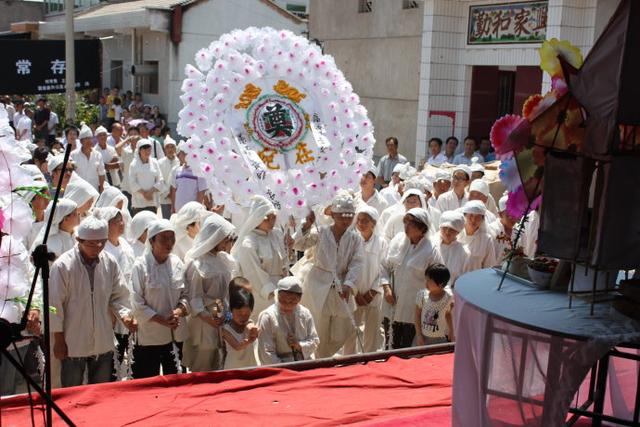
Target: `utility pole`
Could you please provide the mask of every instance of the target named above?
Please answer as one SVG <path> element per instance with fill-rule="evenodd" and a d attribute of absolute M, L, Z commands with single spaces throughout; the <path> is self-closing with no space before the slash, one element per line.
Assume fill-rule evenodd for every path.
<path fill-rule="evenodd" d="M 75 80 L 75 58 L 74 21 L 73 23 L 75 2 L 74 0 L 65 0 L 65 61 L 66 65 L 65 80 L 66 97 L 65 114 L 67 122 L 75 123 L 76 115 L 76 103 Z"/>

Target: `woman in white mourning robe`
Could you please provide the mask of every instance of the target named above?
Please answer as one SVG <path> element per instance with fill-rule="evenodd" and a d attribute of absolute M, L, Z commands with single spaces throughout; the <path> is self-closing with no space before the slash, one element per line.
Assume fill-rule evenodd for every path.
<path fill-rule="evenodd" d="M 185 279 L 188 287 L 191 312 L 188 322 L 189 336 L 184 345 L 184 364 L 195 372 L 218 370 L 222 368 L 222 342 L 221 327 L 224 321 L 224 312 L 228 307 L 229 285 L 232 279 L 236 276 L 237 266 L 230 252 L 235 240 L 235 227 L 221 216 L 213 213 L 206 218 L 187 256 Z"/>
<path fill-rule="evenodd" d="M 393 349 L 411 347 L 415 336 L 414 320 L 415 316 L 415 303 L 417 292 L 425 288 L 425 271 L 428 266 L 438 263 L 442 263 L 442 258 L 438 251 L 429 238 L 429 231 L 430 225 L 428 212 L 421 208 L 412 208 L 404 215 L 404 231 L 393 238 L 389 245 L 387 254 L 383 262 L 382 281 L 387 316 L 384 321 L 386 331 L 389 336 L 389 341 Z"/>
<path fill-rule="evenodd" d="M 469 260 L 466 271 L 471 271 L 495 266 L 497 263 L 494 244 L 494 239 L 489 231 L 485 222 L 486 207 L 482 201 L 477 200 L 467 202 L 461 210 L 465 217 L 465 225 L 458 237 L 459 241 L 466 246 L 469 252 Z"/>
<path fill-rule="evenodd" d="M 444 264 L 450 272 L 450 279 L 448 283 L 448 287 L 453 288 L 458 277 L 465 273 L 469 257 L 469 253 L 466 247 L 456 239 L 460 232 L 464 229 L 465 219 L 463 214 L 456 210 L 454 211 L 448 211 L 442 214 L 439 229 L 439 233 L 433 236 L 432 241 L 442 257 Z"/>
<path fill-rule="evenodd" d="M 273 303 L 273 299 L 278 281 L 287 276 L 288 271 L 285 245 L 283 232 L 275 227 L 277 219 L 277 211 L 272 203 L 263 196 L 253 196 L 251 203 L 248 216 L 238 233 L 238 239 L 232 251 L 233 256 L 239 267 L 240 275 L 249 280 L 254 291 L 254 312 L 260 313 Z"/>
<path fill-rule="evenodd" d="M 75 246 L 76 241 L 73 235 L 74 229 L 80 224 L 80 217 L 78 212 L 77 205 L 74 201 L 66 198 L 62 198 L 58 200 L 52 222 L 47 242 L 48 251 L 54 253 L 57 259 L 63 253 L 71 249 Z M 46 225 L 40 229 L 31 248 L 31 253 L 39 245 L 43 242 L 44 236 L 46 229 Z M 45 224 L 51 215 L 51 211 L 53 204 L 51 200 L 45 211 L 44 218 Z"/>
<path fill-rule="evenodd" d="M 133 217 L 129 233 L 129 242 L 134 254 L 135 259 L 143 256 L 146 249 L 147 235 L 147 229 L 152 222 L 158 218 L 157 214 L 147 211 L 140 211 Z"/>
<path fill-rule="evenodd" d="M 356 282 L 356 292 L 355 299 L 357 308 L 354 314 L 354 319 L 358 327 L 363 326 L 362 346 L 361 351 L 365 353 L 375 352 L 381 349 L 383 338 L 380 327 L 382 320 L 382 305 L 381 266 L 387 251 L 387 243 L 380 233 L 377 223 L 379 216 L 378 212 L 373 206 L 361 205 L 356 212 L 355 227 L 363 239 L 364 261 L 360 276 Z M 355 354 L 358 349 L 357 344 L 358 340 L 355 331 L 344 344 L 344 354 Z"/>
<path fill-rule="evenodd" d="M 201 222 L 207 213 L 206 209 L 201 203 L 193 201 L 187 203 L 175 214 L 171 216 L 171 221 L 176 229 L 176 243 L 173 252 L 175 254 L 186 263 L 185 255 L 193 247 L 194 241 L 200 229 Z"/>
<path fill-rule="evenodd" d="M 94 203 L 99 196 L 98 191 L 88 182 L 80 177 L 77 173 L 73 173 L 65 190 L 64 194 L 64 198 L 72 200 L 77 204 L 78 212 L 81 218 L 83 218 L 89 215 Z"/>
<path fill-rule="evenodd" d="M 390 242 L 395 236 L 404 231 L 404 224 L 403 220 L 406 212 L 413 208 L 421 208 L 425 209 L 426 203 L 424 193 L 418 189 L 411 189 L 406 191 L 405 191 L 402 197 L 402 202 L 403 210 L 394 214 L 385 225 L 383 235 L 387 242 Z"/>
<path fill-rule="evenodd" d="M 120 189 L 114 186 L 105 186 L 105 188 L 95 202 L 94 207 L 95 208 L 116 207 L 121 212 L 125 226 L 125 236 L 128 235 L 132 219 L 129 212 L 128 199 Z"/>

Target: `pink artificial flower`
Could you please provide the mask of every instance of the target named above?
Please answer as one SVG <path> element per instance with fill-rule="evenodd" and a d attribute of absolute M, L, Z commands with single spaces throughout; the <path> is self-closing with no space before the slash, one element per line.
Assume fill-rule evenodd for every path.
<path fill-rule="evenodd" d="M 496 121 L 492 127 L 490 134 L 491 143 L 499 157 L 513 152 L 517 152 L 527 144 L 531 128 L 530 123 L 525 119 L 517 115 L 506 115 Z"/>
<path fill-rule="evenodd" d="M 4 227 L 5 219 L 4 210 L 0 208 L 0 229 L 1 231 Z"/>
<path fill-rule="evenodd" d="M 508 192 L 507 206 L 507 210 L 508 214 L 514 218 L 518 219 L 522 218 L 529 203 L 529 201 L 523 187 L 519 186 L 514 192 Z M 531 211 L 535 210 L 541 205 L 542 196 L 537 196 L 531 205 Z"/>

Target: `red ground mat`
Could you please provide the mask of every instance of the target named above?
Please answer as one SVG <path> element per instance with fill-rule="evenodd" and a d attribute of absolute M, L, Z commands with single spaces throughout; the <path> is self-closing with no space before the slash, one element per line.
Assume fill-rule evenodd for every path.
<path fill-rule="evenodd" d="M 141 380 L 63 389 L 54 391 L 55 400 L 77 425 L 108 426 L 224 425 L 261 426 L 324 426 L 346 424 L 378 424 L 388 426 L 395 424 L 393 420 L 406 419 L 405 425 L 450 425 L 450 417 L 453 353 L 406 360 L 391 357 L 387 362 L 336 368 L 324 368 L 300 372 L 271 368 L 260 368 L 252 370 L 176 375 Z M 1 426 L 26 426 L 31 424 L 27 397 L 21 396 L 1 401 Z M 42 426 L 42 411 L 36 410 L 36 423 Z M 54 425 L 62 425 L 57 418 Z"/>

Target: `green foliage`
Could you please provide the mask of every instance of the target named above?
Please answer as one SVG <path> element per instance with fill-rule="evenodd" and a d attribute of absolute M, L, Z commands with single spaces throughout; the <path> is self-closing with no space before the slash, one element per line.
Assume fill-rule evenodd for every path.
<path fill-rule="evenodd" d="M 79 126 L 79 123 L 84 122 L 88 125 L 93 123 L 97 123 L 99 119 L 99 106 L 87 102 L 86 98 L 89 94 L 89 90 L 83 92 L 76 92 L 76 117 L 75 124 Z M 67 124 L 67 120 L 65 114 L 66 99 L 65 94 L 51 94 L 46 96 L 51 105 L 53 110 L 58 115 L 60 124 Z"/>

